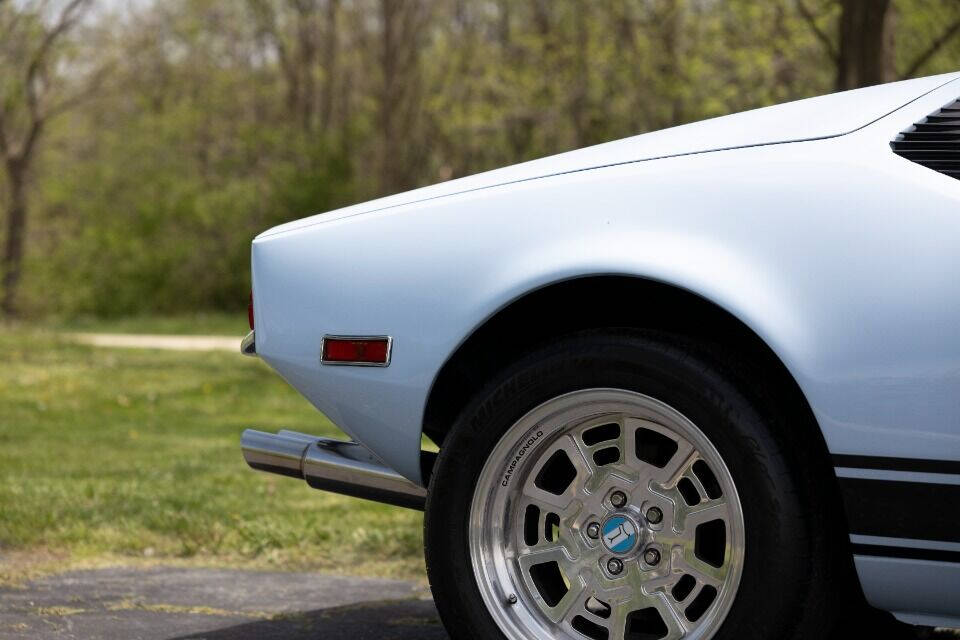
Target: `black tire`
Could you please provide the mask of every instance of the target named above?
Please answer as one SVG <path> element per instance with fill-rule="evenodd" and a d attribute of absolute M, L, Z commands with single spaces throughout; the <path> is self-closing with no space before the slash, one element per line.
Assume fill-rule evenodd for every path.
<path fill-rule="evenodd" d="M 746 531 L 744 568 L 736 599 L 715 639 L 825 638 L 835 623 L 830 587 L 843 582 L 846 574 L 836 567 L 837 559 L 812 500 L 823 488 L 810 475 L 821 466 L 810 463 L 813 449 L 802 444 L 810 439 L 787 431 L 755 392 L 745 388 L 743 374 L 733 374 L 729 356 L 673 336 L 622 330 L 584 332 L 561 338 L 526 355 L 481 389 L 463 409 L 445 440 L 430 483 L 425 522 L 425 548 L 429 581 L 442 620 L 453 640 L 505 638 L 485 607 L 472 570 L 468 544 L 468 519 L 474 488 L 486 459 L 506 430 L 534 407 L 563 394 L 585 388 L 608 387 L 640 392 L 671 405 L 700 427 L 720 453 L 730 471 L 742 501 Z"/>

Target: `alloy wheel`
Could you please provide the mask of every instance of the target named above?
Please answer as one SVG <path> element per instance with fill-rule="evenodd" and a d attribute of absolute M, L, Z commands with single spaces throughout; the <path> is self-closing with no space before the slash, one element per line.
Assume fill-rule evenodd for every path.
<path fill-rule="evenodd" d="M 716 448 L 698 427 L 675 409 L 651 397 L 624 389 L 588 389 L 559 396 L 534 409 L 506 431 L 484 466 L 471 503 L 469 545 L 474 574 L 485 604 L 508 639 L 561 638 L 573 640 L 708 639 L 719 629 L 736 596 L 744 562 L 744 526 L 741 504 L 731 475 Z"/>

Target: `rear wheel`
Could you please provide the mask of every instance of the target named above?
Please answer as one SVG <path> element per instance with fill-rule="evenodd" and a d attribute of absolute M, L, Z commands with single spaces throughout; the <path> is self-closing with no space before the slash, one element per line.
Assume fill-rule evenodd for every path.
<path fill-rule="evenodd" d="M 828 623 L 826 615 L 810 615 L 827 591 L 816 568 L 826 562 L 803 515 L 805 507 L 793 487 L 799 470 L 789 468 L 779 440 L 755 409 L 718 369 L 662 336 L 603 332 L 572 336 L 526 357 L 477 394 L 455 424 L 437 462 L 427 506 L 426 543 L 429 576 L 440 614 L 453 638 L 633 640 L 676 639 L 803 637 L 819 634 Z"/>

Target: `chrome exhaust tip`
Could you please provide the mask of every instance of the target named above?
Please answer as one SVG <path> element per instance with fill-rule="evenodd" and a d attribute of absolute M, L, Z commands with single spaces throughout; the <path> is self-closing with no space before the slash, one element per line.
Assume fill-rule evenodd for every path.
<path fill-rule="evenodd" d="M 249 429 L 243 432 L 241 446 L 245 460 L 251 468 L 271 473 L 304 479 L 312 488 L 423 511 L 426 498 L 426 489 L 415 484 L 383 464 L 367 449 L 358 443 L 317 437 L 283 429 L 275 434 Z"/>

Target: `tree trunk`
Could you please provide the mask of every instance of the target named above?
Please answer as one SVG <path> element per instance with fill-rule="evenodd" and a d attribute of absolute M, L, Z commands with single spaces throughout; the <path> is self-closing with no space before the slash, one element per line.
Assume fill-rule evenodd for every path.
<path fill-rule="evenodd" d="M 576 14 L 575 41 L 573 49 L 574 59 L 572 63 L 574 76 L 571 91 L 569 108 L 575 136 L 575 147 L 580 148 L 592 143 L 589 118 L 590 69 L 589 60 L 590 56 L 587 5 L 584 0 L 579 0 L 574 6 Z"/>
<path fill-rule="evenodd" d="M 843 90 L 868 86 L 882 83 L 888 80 L 887 69 L 890 56 L 888 49 L 891 44 L 888 30 L 889 24 L 890 0 L 842 0 L 842 10 L 839 27 L 840 43 L 837 65 L 836 89 Z"/>
<path fill-rule="evenodd" d="M 339 11 L 339 0 L 328 0 L 326 18 L 326 37 L 324 43 L 323 66 L 323 82 L 320 121 L 321 129 L 325 134 L 330 130 L 333 114 L 335 90 L 337 86 L 336 82 L 338 71 L 337 67 L 338 39 L 337 18 Z"/>
<path fill-rule="evenodd" d="M 314 114 L 316 95 L 315 69 L 317 62 L 317 45 L 318 31 L 316 6 L 312 3 L 305 3 L 298 9 L 297 22 L 297 73 L 299 77 L 300 92 L 296 115 L 300 122 L 301 129 L 308 135 L 314 131 Z"/>
<path fill-rule="evenodd" d="M 379 65 L 382 77 L 377 118 L 381 137 L 381 155 L 380 162 L 381 180 L 380 191 L 385 194 L 394 193 L 410 188 L 416 182 L 421 150 L 418 146 L 417 126 L 420 116 L 422 83 L 420 57 L 426 25 L 430 15 L 430 3 L 425 0 L 414 2 L 399 2 L 395 0 L 381 0 L 380 11 L 382 27 Z"/>
<path fill-rule="evenodd" d="M 663 105 L 663 109 L 656 109 L 655 129 L 667 128 L 681 124 L 685 121 L 685 101 L 679 87 L 685 82 L 684 69 L 686 63 L 683 48 L 683 30 L 685 18 L 685 3 L 674 0 L 655 5 L 660 9 L 653 15 L 657 26 L 655 32 L 658 39 L 655 43 L 657 53 L 655 70 L 659 79 L 659 99 Z"/>
<path fill-rule="evenodd" d="M 17 313 L 16 299 L 22 271 L 23 253 L 27 215 L 26 188 L 26 176 L 22 163 L 12 160 L 7 162 L 7 173 L 9 188 L 9 203 L 7 214 L 6 234 L 0 270 L 2 274 L 3 295 L 0 301 L 0 308 L 6 316 L 13 316 Z"/>
<path fill-rule="evenodd" d="M 381 193 L 390 194 L 399 191 L 398 166 L 398 141 L 394 129 L 394 123 L 397 110 L 402 107 L 397 99 L 399 79 L 397 69 L 398 46 L 396 28 L 398 6 L 391 0 L 381 0 L 380 12 L 383 25 L 381 51 L 382 92 L 379 103 L 379 123 L 382 140 L 381 173 Z"/>

